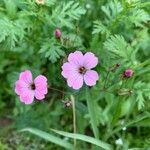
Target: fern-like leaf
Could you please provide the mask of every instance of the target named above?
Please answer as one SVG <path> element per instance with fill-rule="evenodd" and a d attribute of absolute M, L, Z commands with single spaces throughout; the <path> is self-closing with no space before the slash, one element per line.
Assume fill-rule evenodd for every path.
<path fill-rule="evenodd" d="M 65 55 L 65 53 L 61 48 L 60 46 L 55 44 L 54 39 L 50 39 L 52 40 L 46 40 L 48 41 L 44 42 L 39 52 L 44 54 L 45 57 L 49 59 L 52 63 L 55 63 L 60 57 Z"/>
<path fill-rule="evenodd" d="M 130 18 L 128 18 L 130 22 L 135 24 L 135 26 L 139 27 L 143 27 L 143 23 L 147 23 L 150 19 L 150 17 L 148 13 L 142 9 L 134 9 L 131 16 L 128 17 Z"/>
<path fill-rule="evenodd" d="M 11 49 L 15 47 L 16 43 L 23 39 L 24 35 L 25 34 L 24 29 L 20 23 L 19 22 L 19 21 L 14 22 L 6 18 L 2 19 L 0 19 L 0 44 L 1 42 L 5 42 L 7 43 L 6 45 Z"/>
<path fill-rule="evenodd" d="M 121 13 L 123 9 L 120 2 L 115 1 L 111 1 L 106 5 L 101 7 L 102 11 L 104 12 L 107 17 L 107 22 L 111 21 L 115 18 Z"/>
<path fill-rule="evenodd" d="M 134 88 L 136 92 L 136 98 L 138 109 L 140 110 L 144 107 L 145 103 L 145 100 L 150 100 L 150 95 L 149 97 L 150 90 L 150 86 L 148 85 L 144 82 L 139 81 L 139 82 L 134 85 Z"/>
<path fill-rule="evenodd" d="M 109 40 L 108 38 L 107 40 L 104 44 L 104 47 L 112 54 L 110 54 L 112 58 L 117 59 L 123 59 L 125 61 L 129 61 L 131 60 L 133 56 L 132 55 L 133 50 L 131 46 L 126 42 L 123 36 L 119 35 L 113 35 L 115 36 L 110 36 Z"/>
<path fill-rule="evenodd" d="M 55 8 L 52 12 L 52 19 L 54 23 L 54 24 L 58 25 L 58 24 L 60 25 L 61 24 L 62 26 L 66 26 L 72 28 L 73 24 L 74 23 L 70 23 L 72 22 L 70 21 L 77 20 L 79 19 L 81 15 L 85 14 L 86 10 L 79 6 L 79 3 L 75 3 L 74 1 L 69 1 L 71 2 L 61 4 L 55 7 Z"/>
<path fill-rule="evenodd" d="M 100 21 L 94 21 L 94 29 L 92 33 L 95 34 L 100 34 L 98 33 L 104 34 L 105 32 L 108 36 L 110 33 L 106 26 Z"/>

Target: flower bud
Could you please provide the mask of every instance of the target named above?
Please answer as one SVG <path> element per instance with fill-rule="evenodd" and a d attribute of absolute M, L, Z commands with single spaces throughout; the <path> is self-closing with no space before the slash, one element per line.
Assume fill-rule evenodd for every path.
<path fill-rule="evenodd" d="M 55 32 L 55 37 L 56 39 L 60 39 L 61 37 L 61 30 L 60 29 L 56 29 Z"/>
<path fill-rule="evenodd" d="M 72 102 L 69 100 L 65 100 L 67 101 L 62 101 L 64 104 L 65 108 L 68 108 L 72 106 Z"/>
<path fill-rule="evenodd" d="M 114 72 L 119 68 L 120 64 L 116 63 L 118 64 L 116 64 L 109 68 L 109 71 Z"/>
<path fill-rule="evenodd" d="M 124 77 L 129 78 L 134 75 L 132 74 L 134 73 L 132 69 L 128 69 L 124 71 Z"/>
<path fill-rule="evenodd" d="M 45 0 L 36 0 L 36 3 L 39 5 L 44 5 L 45 4 Z"/>

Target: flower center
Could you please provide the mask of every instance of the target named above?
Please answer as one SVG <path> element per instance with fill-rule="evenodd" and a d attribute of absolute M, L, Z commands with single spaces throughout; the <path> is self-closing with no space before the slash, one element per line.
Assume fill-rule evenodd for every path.
<path fill-rule="evenodd" d="M 81 74 L 85 74 L 87 70 L 86 69 L 85 67 L 80 67 L 79 70 L 80 75 Z"/>
<path fill-rule="evenodd" d="M 30 86 L 31 88 L 31 90 L 35 90 L 36 88 L 34 83 L 33 82 Z"/>

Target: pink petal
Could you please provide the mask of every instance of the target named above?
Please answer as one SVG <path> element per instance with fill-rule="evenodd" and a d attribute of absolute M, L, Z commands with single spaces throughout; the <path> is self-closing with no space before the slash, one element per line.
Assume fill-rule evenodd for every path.
<path fill-rule="evenodd" d="M 37 100 L 41 100 L 45 98 L 45 96 L 43 92 L 44 91 L 35 90 L 35 96 Z"/>
<path fill-rule="evenodd" d="M 46 95 L 48 91 L 47 78 L 45 76 L 41 75 L 40 75 L 36 77 L 34 81 L 36 89 L 36 90 L 40 91 L 40 93 L 44 95 L 45 93 Z M 37 97 L 37 99 L 38 99 L 38 98 Z"/>
<path fill-rule="evenodd" d="M 84 66 L 88 69 L 94 68 L 98 63 L 98 59 L 93 53 L 89 52 L 88 52 L 85 54 L 83 60 L 84 58 L 83 63 L 84 65 L 82 66 Z"/>
<path fill-rule="evenodd" d="M 67 62 L 68 63 L 64 63 L 62 67 L 62 73 L 61 73 L 64 78 L 67 78 L 71 76 L 75 73 L 77 72 L 77 70 L 76 66 L 72 64 Z"/>
<path fill-rule="evenodd" d="M 23 81 L 19 80 L 17 82 L 16 80 L 15 89 L 16 94 L 21 95 L 27 88 L 28 90 L 28 84 Z"/>
<path fill-rule="evenodd" d="M 41 75 L 40 75 L 36 77 L 34 81 L 34 82 L 36 86 L 40 86 L 42 83 L 47 84 L 47 78 L 45 76 Z"/>
<path fill-rule="evenodd" d="M 87 85 L 89 86 L 93 86 L 97 83 L 96 82 L 99 78 L 99 76 L 97 72 L 92 70 L 90 70 L 86 72 L 84 76 L 84 80 Z"/>
<path fill-rule="evenodd" d="M 27 91 L 24 91 L 24 93 L 20 95 L 20 101 L 25 103 L 26 104 L 31 104 L 33 102 L 34 98 L 34 91 L 29 90 L 25 90 Z"/>
<path fill-rule="evenodd" d="M 19 79 L 19 80 L 23 81 L 28 84 L 31 84 L 32 82 L 32 75 L 31 71 L 27 70 L 23 72 L 21 72 Z"/>
<path fill-rule="evenodd" d="M 76 89 L 76 90 L 81 88 L 83 85 L 83 76 L 77 73 L 71 77 L 68 78 L 67 81 L 68 86 L 74 88 L 72 89 Z"/>
<path fill-rule="evenodd" d="M 70 53 L 68 57 L 68 59 L 69 63 L 70 63 L 78 67 L 80 67 L 82 64 L 83 59 L 83 55 L 82 52 L 78 51 L 73 52 L 75 53 Z"/>

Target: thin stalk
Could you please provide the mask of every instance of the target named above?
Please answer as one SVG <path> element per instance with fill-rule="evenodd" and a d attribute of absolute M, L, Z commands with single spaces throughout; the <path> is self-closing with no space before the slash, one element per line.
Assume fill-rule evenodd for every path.
<path fill-rule="evenodd" d="M 49 87 L 49 89 L 57 91 L 64 94 L 64 92 L 58 89 L 51 87 Z"/>
<path fill-rule="evenodd" d="M 106 87 L 106 85 L 109 75 L 110 71 L 108 71 L 104 82 L 104 85 L 103 89 L 107 88 Z"/>
<path fill-rule="evenodd" d="M 64 98 L 65 92 L 58 89 L 51 87 L 47 87 L 50 89 L 61 93 L 62 95 L 62 100 Z"/>
<path fill-rule="evenodd" d="M 76 112 L 75 103 L 75 99 L 73 95 L 72 94 L 70 98 L 71 98 L 72 105 L 73 119 L 73 131 L 75 135 L 77 133 L 76 120 Z M 74 137 L 74 147 L 76 147 L 76 139 Z"/>

